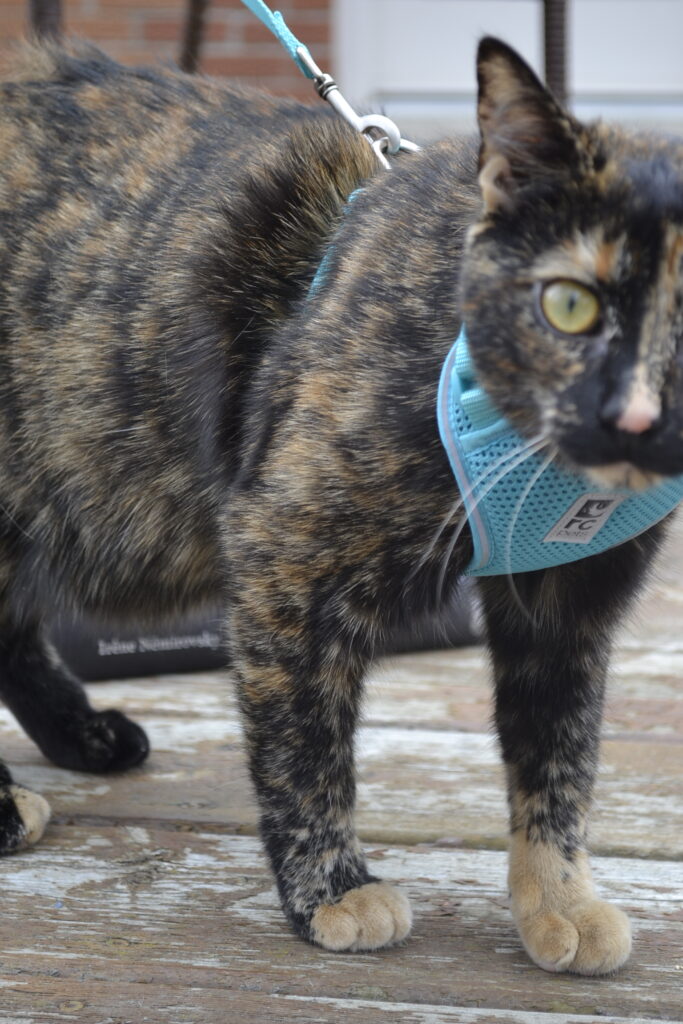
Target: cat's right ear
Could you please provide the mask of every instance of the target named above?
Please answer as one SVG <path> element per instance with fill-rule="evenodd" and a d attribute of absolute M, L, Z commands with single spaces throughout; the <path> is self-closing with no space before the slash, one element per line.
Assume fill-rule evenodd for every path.
<path fill-rule="evenodd" d="M 481 139 L 479 167 L 481 189 L 486 210 L 490 212 L 502 206 L 511 207 L 519 190 L 535 181 L 566 176 L 576 168 L 578 161 L 578 124 L 556 101 L 521 57 L 506 44 L 492 37 L 486 37 L 480 43 L 477 56 L 478 96 L 478 117 Z"/>

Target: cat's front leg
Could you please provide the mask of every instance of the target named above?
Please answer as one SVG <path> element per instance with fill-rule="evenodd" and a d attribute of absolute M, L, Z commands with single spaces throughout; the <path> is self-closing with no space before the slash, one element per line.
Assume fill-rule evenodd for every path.
<path fill-rule="evenodd" d="M 309 566 L 289 566 L 279 573 L 277 562 L 251 555 L 251 573 L 241 572 L 230 617 L 231 646 L 249 750 L 251 772 L 261 810 L 261 833 L 276 877 L 283 908 L 297 934 L 327 949 L 353 951 L 379 948 L 402 940 L 412 927 L 409 904 L 402 892 L 370 875 L 353 824 L 355 791 L 353 743 L 361 686 L 367 659 L 362 639 L 333 608 L 340 603 L 336 578 L 314 581 L 308 575 Z"/>
<path fill-rule="evenodd" d="M 513 914 L 525 947 L 533 960 L 545 970 L 595 974 L 609 973 L 624 964 L 632 948 L 629 921 L 621 911 L 597 898 L 585 849 L 587 818 L 597 763 L 605 677 L 611 628 L 642 576 L 656 545 L 657 530 L 648 535 L 607 553 L 557 569 L 515 576 L 516 595 L 508 578 L 498 577 L 481 581 L 496 683 L 496 723 L 508 776 L 511 828 L 509 880 Z"/>

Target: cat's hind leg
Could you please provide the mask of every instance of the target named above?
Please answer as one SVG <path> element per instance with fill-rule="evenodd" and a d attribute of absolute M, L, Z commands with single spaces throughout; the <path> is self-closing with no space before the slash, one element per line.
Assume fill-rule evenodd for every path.
<path fill-rule="evenodd" d="M 508 776 L 511 828 L 509 881 L 513 914 L 524 946 L 533 960 L 545 970 L 593 975 L 613 972 L 627 960 L 631 947 L 630 925 L 622 911 L 597 898 L 585 847 L 588 815 L 597 765 L 604 685 L 612 628 L 643 576 L 658 541 L 659 527 L 621 547 L 558 569 L 515 576 L 516 594 L 511 593 L 509 578 L 494 577 L 481 581 L 496 682 L 496 723 Z"/>
<path fill-rule="evenodd" d="M 89 772 L 108 772 L 124 770 L 140 763 L 148 755 L 149 745 L 144 731 L 118 710 L 96 710 L 92 708 L 82 685 L 64 666 L 56 652 L 44 639 L 41 627 L 37 624 L 12 625 L 6 622 L 0 631 L 0 697 L 26 732 L 47 758 L 60 767 Z"/>
<path fill-rule="evenodd" d="M 0 855 L 8 854 L 32 845 L 40 839 L 50 816 L 50 809 L 46 800 L 41 796 L 13 782 L 11 775 L 5 764 L 0 760 Z"/>

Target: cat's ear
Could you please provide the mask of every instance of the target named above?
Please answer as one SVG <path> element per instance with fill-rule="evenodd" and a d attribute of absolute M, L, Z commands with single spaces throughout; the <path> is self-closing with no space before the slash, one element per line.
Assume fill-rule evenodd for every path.
<path fill-rule="evenodd" d="M 481 137 L 480 160 L 480 186 L 487 211 L 514 204 L 515 195 L 520 188 L 535 181 L 568 176 L 578 164 L 577 130 L 580 126 L 556 101 L 518 54 L 503 42 L 488 36 L 480 43 L 477 57 L 478 95 L 478 118 Z"/>

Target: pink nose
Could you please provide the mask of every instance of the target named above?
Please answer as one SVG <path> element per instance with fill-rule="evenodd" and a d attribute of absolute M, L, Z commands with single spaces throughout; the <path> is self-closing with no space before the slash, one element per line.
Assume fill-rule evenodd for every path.
<path fill-rule="evenodd" d="M 661 413 L 661 407 L 658 401 L 651 396 L 640 393 L 633 396 L 615 423 L 617 429 L 633 434 L 641 434 L 653 427 Z"/>

